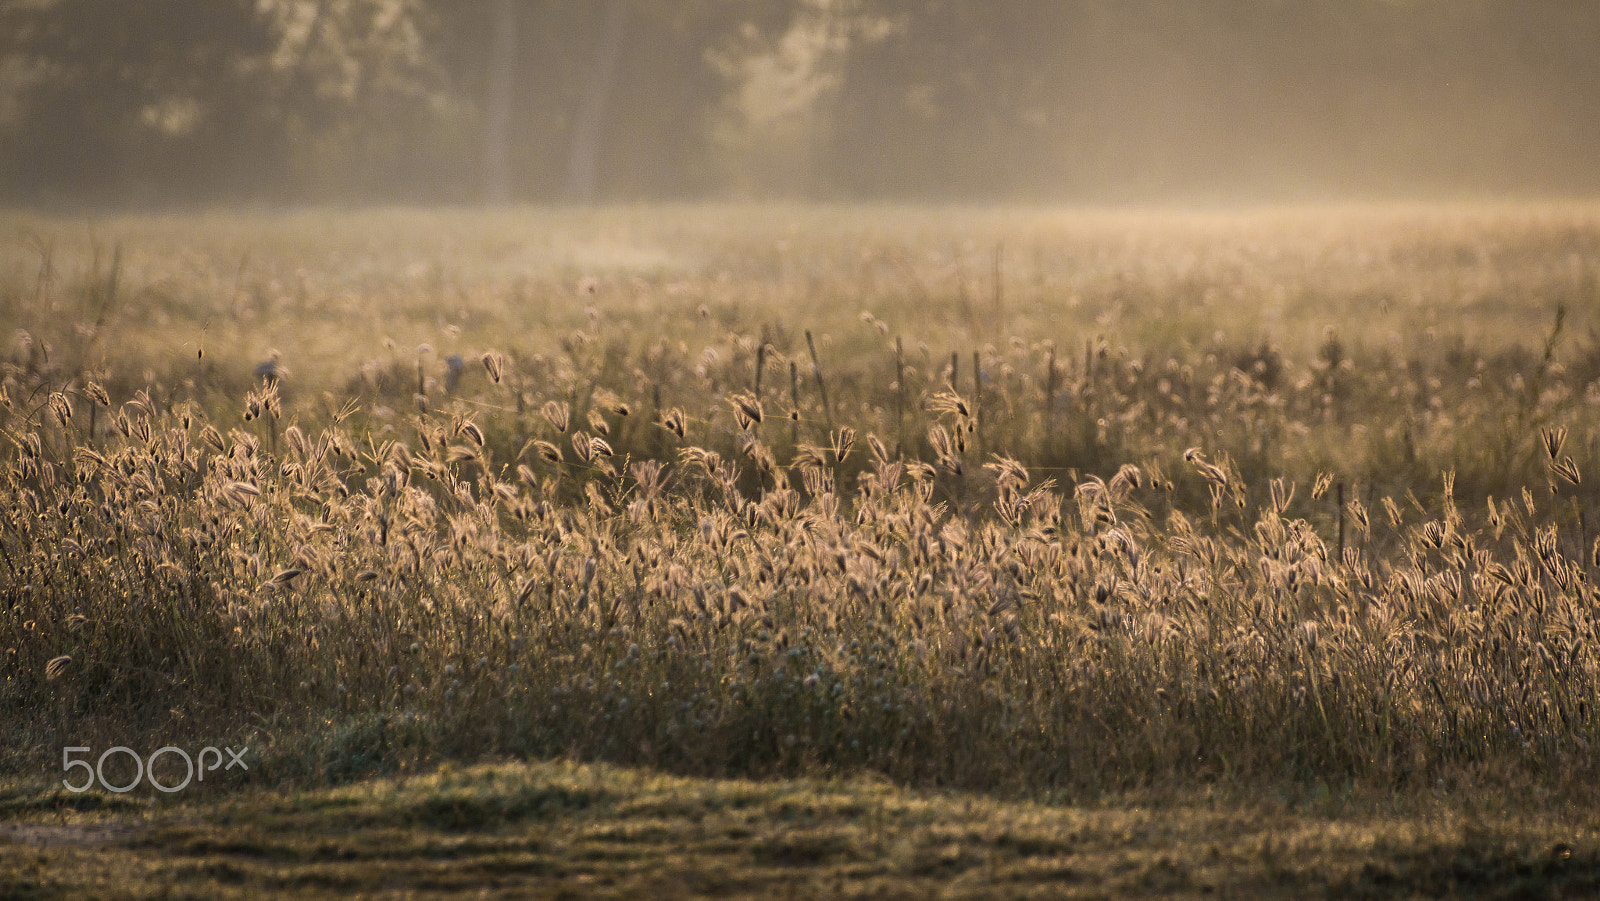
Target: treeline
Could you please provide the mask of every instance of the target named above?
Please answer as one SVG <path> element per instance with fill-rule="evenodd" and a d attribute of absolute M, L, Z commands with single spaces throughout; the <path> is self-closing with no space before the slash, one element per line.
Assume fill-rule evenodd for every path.
<path fill-rule="evenodd" d="M 1140 0 L 593 0 L 0 0 L 0 201 L 34 204 L 177 204 L 228 201 L 573 202 L 742 196 L 841 199 L 1215 200 L 1387 195 L 1590 194 L 1600 182 L 1600 5 L 1572 0 Z"/>

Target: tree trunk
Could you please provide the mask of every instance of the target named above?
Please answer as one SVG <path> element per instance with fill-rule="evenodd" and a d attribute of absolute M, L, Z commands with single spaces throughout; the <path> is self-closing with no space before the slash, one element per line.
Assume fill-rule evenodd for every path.
<path fill-rule="evenodd" d="M 604 25 L 590 75 L 585 85 L 574 124 L 566 172 L 566 193 L 569 200 L 582 203 L 592 203 L 598 194 L 598 160 L 607 107 L 616 77 L 627 26 L 627 0 L 606 0 Z"/>
<path fill-rule="evenodd" d="M 490 35 L 488 84 L 486 101 L 483 152 L 483 197 L 487 204 L 506 204 L 512 200 L 510 128 L 517 47 L 517 20 L 515 0 L 496 0 L 494 10 L 494 26 Z"/>

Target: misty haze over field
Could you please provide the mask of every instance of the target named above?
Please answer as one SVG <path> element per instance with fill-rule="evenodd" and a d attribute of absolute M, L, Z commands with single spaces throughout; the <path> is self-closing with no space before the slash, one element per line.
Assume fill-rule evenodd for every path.
<path fill-rule="evenodd" d="M 765 198 L 833 200 L 1173 203 L 1593 196 L 1600 181 L 1600 8 L 1587 0 L 1007 0 L 687 0 L 3 0 L 0 4 L 0 202 L 52 208 L 240 203 L 523 203 Z"/>

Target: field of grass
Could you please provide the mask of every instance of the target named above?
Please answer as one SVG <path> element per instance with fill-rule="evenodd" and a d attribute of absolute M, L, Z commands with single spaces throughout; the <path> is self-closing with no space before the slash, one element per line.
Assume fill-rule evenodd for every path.
<path fill-rule="evenodd" d="M 8 897 L 299 897 L 472 892 L 491 897 L 995 897 L 1404 897 L 1408 896 L 1583 897 L 1600 889 L 1600 851 L 1595 814 L 1556 803 L 1556 810 L 1424 797 L 1398 802 L 1333 794 L 1229 796 L 1215 791 L 1103 798 L 1088 804 L 1009 802 L 979 795 L 909 791 L 878 780 L 704 780 L 590 764 L 547 763 L 445 767 L 428 775 L 298 791 L 240 791 L 174 805 L 43 792 L 0 794 L 0 890 Z"/>
<path fill-rule="evenodd" d="M 790 878 L 837 880 L 856 892 L 924 893 L 918 880 L 971 878 L 970 893 L 1027 893 L 1021 872 L 1087 872 L 1085 891 L 1471 892 L 1484 888 L 1579 893 L 1595 879 L 1597 592 L 1600 437 L 1600 206 L 1575 204 L 1178 213 L 695 207 L 583 211 L 271 213 L 69 221 L 14 215 L 0 219 L 0 325 L 11 339 L 0 368 L 0 654 L 0 772 L 17 787 L 14 817 L 94 823 L 152 880 L 238 878 L 243 888 L 378 888 L 358 863 L 389 847 L 472 858 L 479 874 L 610 879 L 614 891 L 643 889 L 644 864 L 562 868 L 526 848 L 515 861 L 479 828 L 582 858 L 584 837 L 645 829 L 642 856 L 681 876 L 662 890 L 757 892 Z M 252 770 L 174 801 L 143 785 L 128 795 L 58 793 L 63 748 L 250 746 Z M 856 798 L 889 824 L 868 833 L 828 800 L 815 826 L 791 822 L 791 794 Z M 575 776 L 619 785 L 549 817 L 515 805 Z M 460 828 L 428 815 L 461 793 L 514 799 Z M 273 844 L 289 830 L 333 856 L 302 870 L 275 864 L 312 852 Z M 30 886 L 80 876 L 68 841 Z M 764 858 L 763 846 L 815 834 L 820 852 Z M 756 812 L 729 838 L 723 810 L 748 794 Z M 378 830 L 415 832 L 382 841 L 345 830 L 342 809 Z M 113 785 L 134 775 L 123 756 L 106 763 Z M 1218 847 L 1216 815 L 1244 831 Z M 1063 830 L 1091 850 L 1052 851 Z M 1037 821 L 1024 847 L 1000 840 Z"/>

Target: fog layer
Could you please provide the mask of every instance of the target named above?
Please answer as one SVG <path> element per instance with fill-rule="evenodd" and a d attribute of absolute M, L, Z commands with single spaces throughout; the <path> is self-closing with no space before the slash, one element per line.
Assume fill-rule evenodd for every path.
<path fill-rule="evenodd" d="M 1600 4 L 1578 0 L 844 0 L 594 0 L 0 0 L 0 203 L 48 206 L 158 206 L 229 203 L 605 202 L 716 198 L 1202 204 L 1340 200 L 1592 196 L 1600 182 Z"/>

